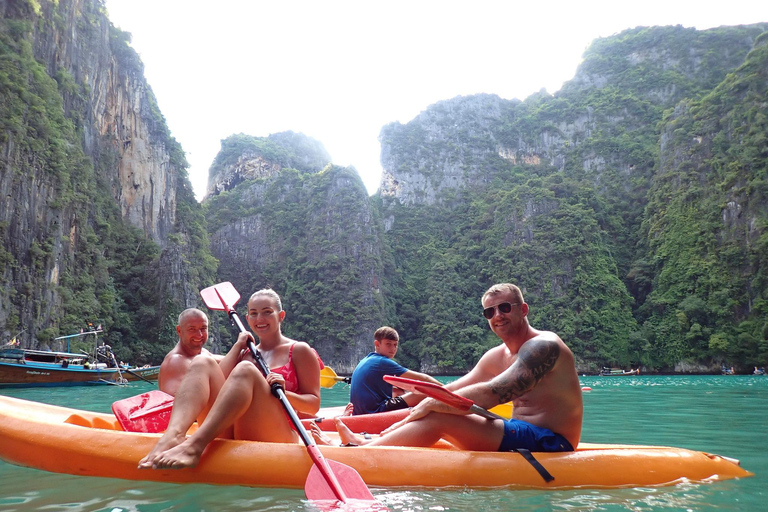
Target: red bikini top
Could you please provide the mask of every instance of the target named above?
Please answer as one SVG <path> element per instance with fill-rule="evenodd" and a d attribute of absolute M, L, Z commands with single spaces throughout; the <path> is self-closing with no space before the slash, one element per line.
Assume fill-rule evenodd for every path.
<path fill-rule="evenodd" d="M 284 377 L 285 383 L 285 391 L 298 392 L 299 388 L 298 375 L 292 360 L 292 352 L 296 343 L 295 342 L 290 345 L 289 352 L 288 363 L 280 367 L 271 369 L 272 372 L 279 373 Z M 321 371 L 324 367 L 324 363 L 315 349 L 312 349 L 318 360 Z M 245 353 L 250 351 L 248 348 Z"/>

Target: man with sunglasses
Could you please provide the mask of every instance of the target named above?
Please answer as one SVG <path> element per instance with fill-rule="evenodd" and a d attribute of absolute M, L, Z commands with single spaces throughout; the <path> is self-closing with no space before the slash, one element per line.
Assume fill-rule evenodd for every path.
<path fill-rule="evenodd" d="M 555 333 L 533 329 L 527 319 L 529 308 L 517 286 L 504 282 L 493 286 L 482 296 L 483 315 L 488 321 L 490 328 L 503 342 L 486 352 L 470 372 L 445 387 L 487 409 L 510 400 L 514 403 L 512 420 L 489 420 L 455 408 L 431 398 L 426 398 L 413 408 L 406 419 L 387 430 L 383 436 L 369 441 L 360 438 L 338 421 L 337 426 L 343 443 L 376 445 L 431 446 L 442 438 L 465 450 L 498 451 L 525 449 L 532 451 L 571 451 L 579 444 L 583 413 L 581 390 L 572 352 Z"/>

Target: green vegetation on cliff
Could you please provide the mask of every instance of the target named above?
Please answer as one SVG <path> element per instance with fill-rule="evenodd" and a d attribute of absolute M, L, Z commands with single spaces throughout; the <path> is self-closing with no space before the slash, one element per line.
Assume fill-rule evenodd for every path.
<path fill-rule="evenodd" d="M 765 106 L 768 95 L 768 38 L 763 34 L 742 66 L 731 74 L 715 89 L 700 100 L 684 102 L 678 106 L 665 122 L 660 169 L 649 196 L 648 215 L 644 226 L 648 247 L 648 260 L 653 262 L 653 289 L 641 310 L 645 320 L 644 331 L 657 351 L 666 355 L 670 364 L 675 360 L 713 358 L 739 362 L 745 365 L 764 365 L 768 356 L 768 307 L 766 291 L 768 267 L 768 159 L 768 111 Z"/>
<path fill-rule="evenodd" d="M 0 185 L 16 207 L 5 210 L 0 223 L 3 250 L 0 254 L 0 274 L 3 284 L 0 318 L 2 332 L 25 331 L 25 346 L 51 346 L 54 337 L 79 331 L 90 323 L 104 327 L 104 340 L 113 346 L 119 358 L 136 363 L 158 362 L 175 340 L 175 334 L 158 343 L 168 329 L 167 309 L 173 312 L 170 329 L 175 325 L 175 317 L 188 301 L 168 283 L 167 265 L 181 266 L 196 290 L 199 282 L 211 282 L 217 262 L 211 257 L 206 225 L 188 182 L 183 150 L 170 135 L 150 90 L 151 130 L 168 151 L 171 167 L 179 170 L 175 215 L 177 236 L 168 240 L 164 250 L 145 233 L 126 221 L 115 198 L 114 174 L 119 160 L 112 140 L 105 136 L 86 152 L 85 132 L 99 132 L 88 124 L 88 88 L 62 67 L 51 74 L 34 55 L 35 35 L 46 35 L 63 28 L 69 3 L 46 3 L 34 11 L 20 4 L 9 11 L 20 17 L 0 19 L 0 145 L 3 149 Z M 110 26 L 110 49 L 119 62 L 118 73 L 141 73 L 143 67 L 134 51 L 127 45 L 130 36 Z M 87 2 L 76 15 L 83 17 L 78 27 L 86 31 L 79 43 L 85 52 L 98 41 L 99 5 Z M 174 263 L 165 254 L 176 252 Z M 184 266 L 179 258 L 193 261 Z"/>
<path fill-rule="evenodd" d="M 204 206 L 209 218 L 214 252 L 220 260 L 218 279 L 231 281 L 244 296 L 243 307 L 249 294 L 264 287 L 272 287 L 281 295 L 288 315 L 284 330 L 290 336 L 311 341 L 327 361 L 339 361 L 346 350 L 362 335 L 367 339 L 381 318 L 381 299 L 371 292 L 370 283 L 382 264 L 378 255 L 380 243 L 372 223 L 366 190 L 355 170 L 329 166 L 319 173 L 308 172 L 287 168 L 272 177 L 240 182 L 233 189 L 208 198 Z M 348 365 L 349 354 L 341 364 Z"/>
<path fill-rule="evenodd" d="M 747 56 L 753 42 L 766 26 L 748 26 L 699 31 L 677 27 L 637 28 L 593 43 L 575 77 L 554 97 L 542 92 L 520 102 L 481 97 L 457 98 L 433 106 L 406 125 L 390 125 L 382 131 L 383 152 L 393 178 L 407 207 L 387 199 L 383 215 L 394 215 L 393 227 L 387 234 L 398 261 L 398 323 L 421 352 L 411 353 L 407 344 L 402 349 L 410 357 L 438 369 L 453 367 L 457 351 L 447 324 L 463 331 L 465 344 L 481 346 L 494 341 L 482 319 L 467 320 L 461 298 L 471 297 L 476 310 L 481 292 L 495 281 L 513 281 L 525 288 L 534 326 L 559 332 L 573 348 L 584 370 L 605 365 L 644 365 L 649 369 L 716 368 L 723 359 L 745 365 L 764 364 L 766 343 L 761 294 L 754 285 L 763 273 L 761 257 L 751 247 L 759 247 L 766 214 L 754 206 L 761 203 L 762 181 L 745 177 L 745 164 L 765 169 L 757 149 L 765 136 L 765 101 L 752 100 L 753 109 L 740 112 L 750 100 L 743 94 L 719 102 L 720 113 L 711 106 L 712 98 L 738 76 L 752 74 L 754 84 L 732 84 L 760 97 L 766 62 L 755 61 L 758 50 Z M 693 153 L 680 156 L 681 167 L 669 167 L 671 139 L 688 142 L 702 137 L 701 131 L 667 127 L 673 113 L 701 100 L 706 106 L 700 118 L 717 123 L 721 117 L 741 117 L 737 123 L 711 139 L 719 148 L 737 137 L 740 143 L 693 174 L 689 169 L 697 161 Z M 450 282 L 455 299 L 440 298 L 447 315 L 423 305 L 435 302 L 430 284 Z M 701 188 L 710 178 L 710 167 L 723 169 L 716 181 L 720 187 L 739 188 L 741 197 Z M 426 188 L 407 188 L 424 177 Z M 459 187 L 450 181 L 457 174 L 464 176 Z M 700 153 L 712 152 L 711 146 L 701 143 Z"/>
<path fill-rule="evenodd" d="M 285 300 L 287 335 L 310 341 L 335 368 L 350 370 L 370 348 L 372 330 L 386 323 L 398 329 L 404 342 L 398 359 L 409 367 L 441 374 L 466 371 L 496 339 L 481 316 L 480 295 L 494 282 L 513 281 L 524 289 L 534 327 L 556 331 L 573 349 L 582 372 L 606 365 L 643 366 L 650 370 L 713 370 L 722 362 L 746 368 L 768 363 L 768 149 L 768 44 L 763 25 L 697 31 L 680 27 L 641 27 L 594 41 L 575 77 L 553 96 L 543 91 L 520 102 L 486 94 L 440 101 L 405 125 L 394 123 L 382 129 L 382 160 L 386 173 L 381 194 L 369 198 L 355 169 L 334 167 L 321 143 L 291 131 L 262 137 L 239 134 L 226 138 L 210 170 L 211 194 L 203 206 L 195 201 L 186 174 L 184 152 L 171 135 L 149 87 L 140 113 L 154 142 L 167 153 L 176 208 L 159 240 L 130 225 L 119 205 L 120 185 L 114 176 L 121 159 L 118 142 L 91 125 L 90 93 L 77 69 L 47 69 L 33 36 L 64 29 L 72 4 L 63 2 L 15 3 L 17 19 L 0 19 L 0 186 L 16 207 L 0 211 L 0 330 L 13 333 L 25 328 L 39 346 L 82 328 L 87 321 L 102 323 L 119 357 L 136 363 L 158 362 L 174 341 L 175 315 L 185 307 L 199 304 L 198 289 L 218 281 L 231 280 L 245 297 L 260 287 L 273 286 Z M 84 2 L 77 29 L 83 46 L 102 34 L 121 81 L 143 81 L 141 61 L 129 45 L 130 35 L 110 26 L 100 32 L 99 3 Z M 214 319 L 212 333 L 225 347 L 233 338 L 230 330 Z"/>

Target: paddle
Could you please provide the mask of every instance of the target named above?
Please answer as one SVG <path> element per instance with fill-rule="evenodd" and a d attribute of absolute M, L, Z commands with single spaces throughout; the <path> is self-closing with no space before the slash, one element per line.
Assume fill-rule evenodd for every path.
<path fill-rule="evenodd" d="M 140 375 L 141 374 L 136 373 L 128 368 L 119 364 L 118 363 L 110 345 L 105 344 L 104 346 L 106 351 L 108 352 L 112 359 L 113 363 L 118 370 L 123 370 L 140 379 L 148 383 L 155 385 L 153 382 Z"/>
<path fill-rule="evenodd" d="M 320 372 L 320 385 L 324 388 L 332 388 L 339 382 L 343 382 L 349 384 L 351 380 L 350 377 L 342 377 L 338 376 L 332 368 L 325 366 Z"/>
<path fill-rule="evenodd" d="M 436 399 L 463 411 L 469 411 L 473 413 L 489 419 L 506 419 L 502 417 L 476 405 L 473 401 L 465 397 L 460 396 L 443 387 L 433 383 L 401 377 L 387 375 L 383 377 L 385 381 L 396 386 L 411 392 L 417 392 Z"/>
<path fill-rule="evenodd" d="M 151 381 L 139 374 L 134 372 L 128 368 L 121 366 L 117 366 L 121 369 L 148 383 L 156 386 L 156 382 Z"/>
<path fill-rule="evenodd" d="M 272 392 L 282 404 L 292 424 L 306 446 L 313 463 L 305 483 L 305 494 L 309 500 L 327 500 L 336 499 L 344 503 L 351 499 L 374 501 L 373 495 L 355 469 L 335 461 L 325 459 L 311 436 L 307 432 L 287 398 L 282 387 L 273 384 Z M 226 311 L 241 332 L 247 332 L 233 307 L 241 296 L 230 282 L 223 282 L 200 291 L 202 299 L 209 309 Z M 253 342 L 249 340 L 248 346 L 260 371 L 266 377 L 270 370 Z"/>

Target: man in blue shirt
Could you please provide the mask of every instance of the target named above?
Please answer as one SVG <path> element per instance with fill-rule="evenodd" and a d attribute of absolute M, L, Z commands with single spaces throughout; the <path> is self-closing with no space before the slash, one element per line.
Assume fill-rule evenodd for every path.
<path fill-rule="evenodd" d="M 387 326 L 378 329 L 374 335 L 374 342 L 375 350 L 362 359 L 355 369 L 351 378 L 350 401 L 353 408 L 352 415 L 367 414 L 402 409 L 415 405 L 423 397 L 411 395 L 399 396 L 393 396 L 393 386 L 382 379 L 386 374 L 430 382 L 442 385 L 439 381 L 426 374 L 409 370 L 393 360 L 398 350 L 399 336 L 396 330 Z"/>

